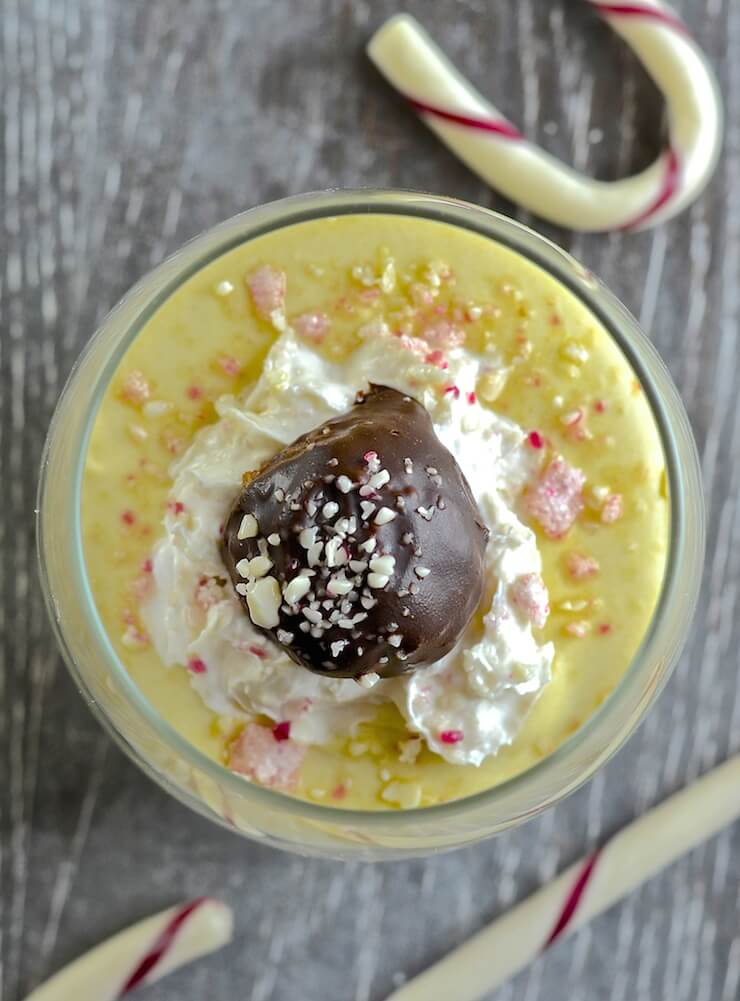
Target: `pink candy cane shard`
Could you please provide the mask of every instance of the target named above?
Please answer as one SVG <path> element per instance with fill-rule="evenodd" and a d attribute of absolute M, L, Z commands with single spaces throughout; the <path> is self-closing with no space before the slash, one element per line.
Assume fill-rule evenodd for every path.
<path fill-rule="evenodd" d="M 287 278 L 285 272 L 277 270 L 268 265 L 264 265 L 247 275 L 247 284 L 256 310 L 262 318 L 270 320 L 275 312 L 284 312 L 287 289 Z"/>
<path fill-rule="evenodd" d="M 548 591 L 543 579 L 539 574 L 530 573 L 518 577 L 512 584 L 510 589 L 511 599 L 514 606 L 522 611 L 536 628 L 543 628 L 547 621 L 550 609 Z"/>
<path fill-rule="evenodd" d="M 633 50 L 666 98 L 669 124 L 668 147 L 651 166 L 639 174 L 614 182 L 596 181 L 563 164 L 540 147 L 524 138 L 496 107 L 475 90 L 412 17 L 400 14 L 387 21 L 371 39 L 367 52 L 377 67 L 444 143 L 477 174 L 504 195 L 542 217 L 575 230 L 596 231 L 645 228 L 667 220 L 691 203 L 699 195 L 715 168 L 721 146 L 722 105 L 714 75 L 703 54 L 678 17 L 660 0 L 643 0 L 633 3 L 614 3 L 607 0 L 588 0 Z"/>
<path fill-rule="evenodd" d="M 128 928 L 99 945 L 72 963 L 31 993 L 25 1001 L 68 1001 L 72 999 L 94 999 L 98 1001 L 117 1001 L 138 987 L 151 984 L 175 969 L 221 948 L 233 938 L 233 913 L 226 904 L 210 898 L 200 898 L 168 909 Z"/>
<path fill-rule="evenodd" d="M 584 505 L 582 492 L 585 481 L 584 475 L 578 468 L 570 466 L 562 457 L 556 456 L 540 475 L 537 481 L 529 488 L 525 498 L 527 513 L 541 525 L 546 535 L 554 539 L 562 538 L 569 530 L 582 510 Z"/>
<path fill-rule="evenodd" d="M 231 769 L 265 786 L 283 791 L 291 791 L 295 789 L 305 754 L 305 748 L 291 740 L 275 736 L 272 730 L 259 725 L 250 723 L 232 747 L 230 762 Z"/>

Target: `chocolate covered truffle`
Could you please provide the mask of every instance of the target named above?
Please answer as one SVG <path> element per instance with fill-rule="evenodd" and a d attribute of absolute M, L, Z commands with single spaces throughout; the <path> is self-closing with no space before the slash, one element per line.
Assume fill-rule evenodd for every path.
<path fill-rule="evenodd" d="M 223 532 L 223 557 L 234 587 L 254 625 L 269 635 L 295 662 L 320 675 L 359 678 L 371 672 L 388 678 L 437 661 L 454 647 L 478 606 L 484 591 L 484 556 L 488 534 L 467 481 L 451 453 L 438 441 L 428 411 L 414 399 L 385 386 L 371 386 L 347 413 L 298 438 L 258 470 L 244 474 L 244 485 L 231 510 Z"/>

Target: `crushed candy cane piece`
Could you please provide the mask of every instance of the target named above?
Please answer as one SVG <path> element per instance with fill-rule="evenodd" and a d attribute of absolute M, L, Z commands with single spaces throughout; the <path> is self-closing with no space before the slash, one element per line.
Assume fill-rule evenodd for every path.
<path fill-rule="evenodd" d="M 388 784 L 381 793 L 381 799 L 392 804 L 405 809 L 411 809 L 419 806 L 421 800 L 422 792 L 420 784 L 415 782 L 410 783 L 395 781 Z"/>
<path fill-rule="evenodd" d="M 433 319 L 428 323 L 424 325 L 421 331 L 421 337 L 432 347 L 447 350 L 463 346 L 466 336 L 465 331 L 445 317 L 441 316 Z"/>
<path fill-rule="evenodd" d="M 405 741 L 399 742 L 399 761 L 404 764 L 415 764 L 418 757 L 422 749 L 422 737 L 413 737 Z"/>
<path fill-rule="evenodd" d="M 140 629 L 134 623 L 129 623 L 121 638 L 123 645 L 131 649 L 143 649 L 149 645 L 149 638 L 147 633 Z"/>
<path fill-rule="evenodd" d="M 241 363 L 234 357 L 226 355 L 221 355 L 218 359 L 218 363 L 224 373 L 230 376 L 238 376 L 241 371 Z"/>
<path fill-rule="evenodd" d="M 275 312 L 282 313 L 285 307 L 287 288 L 287 277 L 284 271 L 275 269 L 268 265 L 263 265 L 251 273 L 246 279 L 253 303 L 258 313 L 263 319 L 272 320 Z"/>
<path fill-rule="evenodd" d="M 284 791 L 291 791 L 295 789 L 300 771 L 305 755 L 305 748 L 289 739 L 276 740 L 272 730 L 251 722 L 232 746 L 229 764 L 232 770 L 267 787 Z"/>
<path fill-rule="evenodd" d="M 585 638 L 591 630 L 591 624 L 586 620 L 580 620 L 578 621 L 567 624 L 564 628 L 565 633 L 579 639 Z"/>
<path fill-rule="evenodd" d="M 452 745 L 461 742 L 464 738 L 464 734 L 462 730 L 456 729 L 452 729 L 450 730 L 442 731 L 439 735 L 440 741 L 445 744 Z"/>
<path fill-rule="evenodd" d="M 331 324 L 328 315 L 322 312 L 308 312 L 294 318 L 291 323 L 298 334 L 303 337 L 316 343 L 320 343 L 326 336 L 329 333 Z"/>
<path fill-rule="evenodd" d="M 125 401 L 135 406 L 139 406 L 145 403 L 149 399 L 151 391 L 149 383 L 142 371 L 138 370 L 133 370 L 123 379 L 120 394 Z"/>
<path fill-rule="evenodd" d="M 548 590 L 540 574 L 530 573 L 518 577 L 511 586 L 510 590 L 512 603 L 525 614 L 536 628 L 543 628 L 546 623 L 550 611 Z"/>
<path fill-rule="evenodd" d="M 287 720 L 278 723 L 273 727 L 272 732 L 273 737 L 276 741 L 281 742 L 290 738 L 291 726 L 291 722 Z"/>
<path fill-rule="evenodd" d="M 538 450 L 543 448 L 544 444 L 544 441 L 541 434 L 538 431 L 534 430 L 528 434 L 527 441 L 531 447 Z"/>
<path fill-rule="evenodd" d="M 621 494 L 610 494 L 605 501 L 601 511 L 601 522 L 605 524 L 612 524 L 621 518 L 623 513 L 623 502 Z"/>
<path fill-rule="evenodd" d="M 581 470 L 568 464 L 562 457 L 557 456 L 548 465 L 526 495 L 526 507 L 529 515 L 539 522 L 548 537 L 555 539 L 562 538 L 569 530 L 583 509 L 583 489 L 585 477 Z"/>
<path fill-rule="evenodd" d="M 599 562 L 593 557 L 573 551 L 568 554 L 566 562 L 568 572 L 573 579 L 580 580 L 596 575 L 600 569 Z"/>
<path fill-rule="evenodd" d="M 120 518 L 123 524 L 130 526 L 134 524 L 136 520 L 136 516 L 132 511 L 128 510 L 124 510 L 121 514 Z"/>
<path fill-rule="evenodd" d="M 207 667 L 204 661 L 198 657 L 193 657 L 188 660 L 188 669 L 194 674 L 203 674 L 207 672 Z"/>

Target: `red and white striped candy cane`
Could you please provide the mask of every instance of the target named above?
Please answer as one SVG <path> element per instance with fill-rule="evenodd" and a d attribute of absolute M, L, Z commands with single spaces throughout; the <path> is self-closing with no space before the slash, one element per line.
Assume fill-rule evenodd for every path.
<path fill-rule="evenodd" d="M 387 1001 L 428 1001 L 432 998 L 449 998 L 458 1001 L 476 1001 L 505 982 L 551 946 L 592 919 L 683 854 L 740 817 L 740 755 L 728 760 L 622 829 L 597 852 L 575 864 L 393 994 Z"/>
<path fill-rule="evenodd" d="M 99 945 L 66 967 L 31 993 L 25 1001 L 117 1001 L 138 987 L 151 984 L 173 970 L 222 947 L 231 940 L 233 933 L 233 916 L 231 910 L 222 902 L 209 898 L 201 898 L 168 909 L 128 928 Z"/>
<path fill-rule="evenodd" d="M 664 95 L 668 107 L 669 144 L 654 163 L 637 175 L 610 183 L 591 179 L 566 165 L 523 136 L 494 105 L 481 96 L 458 71 L 416 21 L 408 15 L 397 15 L 385 23 L 372 38 L 367 48 L 370 58 L 425 122 L 456 155 L 496 190 L 543 218 L 575 230 L 598 231 L 645 228 L 667 220 L 691 203 L 707 183 L 718 160 L 722 131 L 722 105 L 716 81 L 704 55 L 678 16 L 659 0 L 640 0 L 634 3 L 588 0 L 633 50 Z"/>

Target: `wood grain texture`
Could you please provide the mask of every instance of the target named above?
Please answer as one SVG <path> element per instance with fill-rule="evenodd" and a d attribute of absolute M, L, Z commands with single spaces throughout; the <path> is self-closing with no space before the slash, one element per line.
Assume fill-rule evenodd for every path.
<path fill-rule="evenodd" d="M 237 908 L 240 936 L 229 952 L 169 978 L 140 996 L 155 1001 L 238 998 L 257 1001 L 380 1001 L 401 978 L 412 975 L 636 814 L 740 747 L 740 505 L 740 404 L 737 343 L 740 302 L 740 6 L 737 0 L 684 0 L 678 6 L 713 59 L 727 101 L 727 140 L 715 180 L 700 201 L 667 227 L 639 235 L 581 236 L 535 223 L 599 274 L 644 322 L 683 393 L 701 449 L 709 516 L 709 545 L 702 598 L 687 650 L 664 696 L 626 748 L 587 787 L 527 827 L 486 844 L 436 859 L 373 867 L 298 859 L 238 840 L 182 808 L 140 774 L 99 730 L 60 665 L 43 610 L 33 559 L 33 511 L 37 464 L 50 413 L 73 360 L 101 317 L 137 277 L 187 238 L 239 210 L 286 194 L 331 186 L 394 185 L 455 195 L 533 221 L 485 188 L 416 121 L 363 57 L 363 46 L 373 29 L 398 8 L 389 0 L 0 0 L 0 484 L 0 664 L 1 998 L 17 1001 L 38 981 L 105 935 L 180 898 L 207 892 L 227 898 Z M 605 179 L 643 167 L 660 147 L 661 106 L 658 95 L 632 57 L 584 4 L 530 0 L 408 0 L 404 6 L 425 22 L 452 57 L 531 136 L 565 159 Z M 701 848 L 542 959 L 497 993 L 495 1001 L 656 1001 L 736 1001 L 740 991 L 740 832 L 735 828 Z"/>

